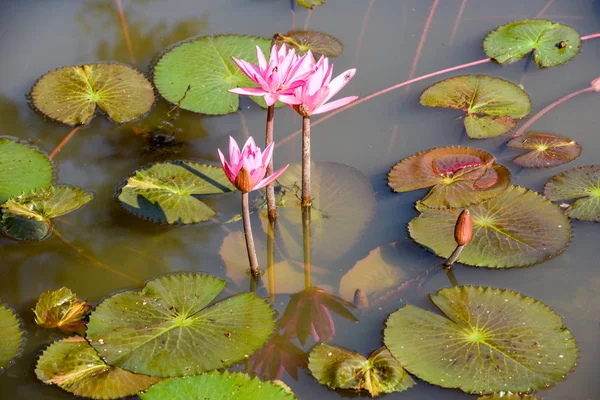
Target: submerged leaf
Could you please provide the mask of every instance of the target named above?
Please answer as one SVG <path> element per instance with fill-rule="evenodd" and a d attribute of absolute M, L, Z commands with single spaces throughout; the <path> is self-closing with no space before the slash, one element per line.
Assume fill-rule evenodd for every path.
<path fill-rule="evenodd" d="M 561 253 L 568 244 L 571 237 L 571 224 L 559 207 L 553 204 L 537 193 L 519 186 L 509 186 L 509 188 L 497 197 L 469 208 L 473 224 L 473 234 L 471 242 L 466 246 L 458 258 L 458 262 L 468 265 L 495 268 L 506 268 L 527 266 L 544 261 Z M 421 203 L 416 208 L 422 213 L 408 224 L 410 236 L 418 243 L 429 248 L 442 258 L 448 258 L 455 248 L 454 231 L 456 221 L 462 209 L 430 209 Z"/>
<path fill-rule="evenodd" d="M 343 45 L 340 40 L 331 35 L 326 34 L 321 32 L 304 30 L 292 30 L 284 34 L 276 34 L 274 38 L 276 44 L 280 46 L 285 43 L 288 47 L 296 49 L 296 53 L 300 55 L 305 54 L 309 49 L 316 57 L 322 55 L 326 57 L 337 57 L 343 52 Z"/>
<path fill-rule="evenodd" d="M 19 355 L 24 341 L 24 332 L 20 326 L 20 321 L 16 314 L 10 309 L 0 303 L 0 337 L 2 338 L 0 341 L 0 374 L 12 363 L 13 359 Z"/>
<path fill-rule="evenodd" d="M 540 67 L 550 67 L 563 64 L 572 59 L 578 54 L 581 42 L 579 33 L 572 27 L 547 20 L 537 19 L 533 20 L 519 20 L 501 26 L 488 34 L 483 43 L 483 47 L 487 56 L 502 64 L 508 64 L 513 63 L 526 56 L 533 51 L 533 58 Z"/>
<path fill-rule="evenodd" d="M 413 155 L 402 160 L 394 166 L 388 175 L 388 185 L 396 192 L 403 192 L 426 188 L 434 186 L 422 201 L 424 205 L 435 208 L 462 207 L 472 205 L 497 196 L 505 190 L 510 180 L 510 172 L 504 167 L 495 163 L 495 158 L 485 151 L 473 148 L 460 146 L 450 146 L 430 149 Z"/>
<path fill-rule="evenodd" d="M 145 76 L 131 67 L 125 65 L 108 63 L 101 63 L 78 66 L 67 66 L 48 73 L 39 79 L 33 87 L 31 94 L 35 107 L 44 114 L 53 119 L 72 126 L 88 123 L 98 107 L 113 121 L 117 123 L 123 123 L 139 118 L 148 112 L 154 103 L 154 89 Z"/>
<path fill-rule="evenodd" d="M 242 373 L 225 371 L 221 373 L 215 371 L 202 375 L 189 377 L 170 379 L 157 384 L 138 396 L 143 400 L 252 400 L 256 399 L 265 400 L 295 400 L 293 393 L 288 393 L 286 389 L 272 382 L 264 382 Z"/>
<path fill-rule="evenodd" d="M 44 328 L 58 328 L 65 333 L 70 333 L 75 332 L 81 335 L 85 334 L 85 326 L 87 322 L 87 315 L 91 307 L 87 303 L 86 301 L 80 302 L 77 298 L 76 294 L 66 287 L 63 287 L 55 291 L 47 291 L 41 294 L 36 304 L 34 311 L 36 324 Z"/>
<path fill-rule="evenodd" d="M 432 301 L 446 317 L 409 305 L 391 314 L 387 321 L 384 340 L 386 345 L 407 371 L 428 382 L 446 388 L 458 388 L 469 393 L 485 394 L 503 391 L 524 392 L 544 388 L 564 379 L 566 374 L 575 366 L 578 350 L 572 334 L 563 324 L 561 317 L 548 307 L 534 299 L 509 290 L 466 286 L 441 289 L 436 295 L 430 295 Z"/>
<path fill-rule="evenodd" d="M 486 75 L 464 75 L 450 78 L 436 83 L 426 89 L 420 97 L 420 103 L 426 106 L 458 109 L 467 113 L 464 123 L 469 137 L 479 139 L 494 137 L 506 133 L 516 126 L 517 120 L 524 118 L 531 111 L 531 105 L 529 97 L 523 89 L 513 83 L 500 78 L 491 77 Z"/>
<path fill-rule="evenodd" d="M 21 194 L 27 191 L 38 188 L 45 188 L 51 186 L 53 178 L 52 164 L 46 155 L 25 144 L 6 138 L 0 137 L 0 204 L 4 203 L 10 198 Z"/>
<path fill-rule="evenodd" d="M 168 161 L 137 170 L 121 189 L 118 198 L 125 209 L 135 215 L 153 222 L 173 224 L 177 223 L 188 224 L 206 221 L 217 214 L 213 210 L 197 197 L 201 195 L 221 194 L 235 190 L 221 168 L 208 165 L 184 161 Z"/>
<path fill-rule="evenodd" d="M 183 109 L 204 114 L 219 115 L 236 112 L 239 107 L 239 95 L 227 92 L 227 90 L 239 87 L 252 87 L 256 86 L 238 67 L 233 61 L 231 57 L 257 64 L 256 53 L 256 46 L 259 46 L 268 59 L 270 41 L 264 38 L 238 35 L 219 35 L 198 37 L 173 47 L 159 59 L 154 69 L 154 82 L 161 95 L 170 102 L 176 104 L 182 100 L 179 106 Z"/>
<path fill-rule="evenodd" d="M 47 384 L 55 384 L 70 393 L 95 399 L 117 399 L 135 394 L 146 389 L 160 380 L 160 378 L 137 374 L 112 366 L 107 365 L 85 339 L 77 336 L 73 336 L 55 342 L 48 346 L 38 360 L 35 371 L 37 378 Z"/>
<path fill-rule="evenodd" d="M 532 150 L 514 158 L 513 162 L 518 165 L 525 167 L 540 168 L 558 166 L 570 162 L 579 157 L 581 150 L 581 146 L 576 142 L 565 137 L 546 133 L 529 132 L 525 134 L 514 138 L 507 143 L 507 146 L 515 149 Z"/>
<path fill-rule="evenodd" d="M 586 221 L 600 222 L 600 165 L 590 165 L 573 168 L 550 178 L 545 185 L 544 190 L 544 195 L 553 201 L 573 201 L 565 213 L 571 218 Z"/>
<path fill-rule="evenodd" d="M 292 335 L 282 335 L 276 334 L 259 350 L 251 357 L 252 367 L 252 372 L 268 380 L 281 380 L 284 369 L 294 380 L 298 381 L 298 370 L 308 366 L 307 354 L 292 341 Z"/>
<path fill-rule="evenodd" d="M 387 348 L 383 347 L 375 351 L 367 358 L 356 352 L 352 352 L 339 347 L 329 345 L 324 343 L 315 347 L 309 355 L 309 368 L 313 376 L 322 384 L 334 389 L 366 390 L 373 398 L 385 393 L 400 392 L 412 387 L 415 383 L 399 362 L 394 358 Z"/>
<path fill-rule="evenodd" d="M 204 274 L 176 274 L 152 280 L 140 291 L 127 291 L 118 293 L 104 300 L 91 315 L 87 333 L 88 339 L 107 363 L 138 373 L 165 377 L 191 375 L 225 367 L 248 357 L 265 343 L 274 330 L 273 310 L 264 300 L 251 293 L 239 294 L 210 305 L 225 287 L 225 281 Z"/>

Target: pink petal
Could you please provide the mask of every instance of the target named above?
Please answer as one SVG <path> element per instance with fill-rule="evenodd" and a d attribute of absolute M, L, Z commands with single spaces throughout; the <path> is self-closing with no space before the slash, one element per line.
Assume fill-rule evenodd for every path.
<path fill-rule="evenodd" d="M 289 164 L 287 165 L 276 172 L 275 172 L 270 176 L 266 178 L 261 181 L 255 186 L 254 186 L 252 190 L 257 190 L 262 188 L 274 181 L 288 168 Z"/>
<path fill-rule="evenodd" d="M 231 183 L 235 185 L 235 180 L 236 176 L 235 175 L 232 171 L 230 166 L 227 162 L 223 154 L 220 149 L 218 149 L 218 153 L 222 167 L 226 176 Z"/>
<path fill-rule="evenodd" d="M 258 85 L 263 86 L 265 80 L 262 78 L 262 74 L 255 65 L 245 61 L 239 60 L 232 56 L 232 59 L 244 74 L 250 79 Z"/>
<path fill-rule="evenodd" d="M 342 88 L 346 86 L 349 81 L 353 78 L 356 72 L 356 69 L 351 69 L 344 72 L 338 76 L 328 85 L 330 89 L 330 94 L 326 101 L 337 94 Z"/>
<path fill-rule="evenodd" d="M 238 145 L 234 138 L 230 136 L 229 145 L 229 158 L 231 162 L 234 167 L 239 163 L 240 157 L 240 150 Z"/>
<path fill-rule="evenodd" d="M 261 164 L 264 166 L 268 165 L 271 159 L 273 153 L 274 147 L 274 143 L 270 143 L 265 149 L 263 154 L 262 155 Z"/>
<path fill-rule="evenodd" d="M 250 136 L 244 145 L 242 149 L 241 154 L 242 161 L 246 161 L 244 160 L 247 159 L 249 154 L 251 154 L 255 153 L 256 149 L 256 145 L 254 140 L 252 136 Z"/>
<path fill-rule="evenodd" d="M 267 66 L 266 58 L 265 57 L 262 51 L 258 45 L 256 47 L 256 54 L 258 62 L 258 65 L 261 71 L 261 72 L 266 70 Z"/>
<path fill-rule="evenodd" d="M 285 104 L 290 105 L 295 105 L 302 104 L 302 101 L 297 98 L 293 95 L 283 95 L 279 94 L 281 95 L 277 95 L 277 100 Z"/>
<path fill-rule="evenodd" d="M 348 96 L 350 97 L 343 98 L 320 106 L 313 110 L 311 114 L 314 115 L 324 113 L 344 106 L 350 103 L 358 98 L 358 96 Z"/>
<path fill-rule="evenodd" d="M 228 92 L 242 95 L 255 96 L 262 96 L 270 92 L 268 92 L 261 88 L 235 88 L 233 89 L 229 89 Z"/>
<path fill-rule="evenodd" d="M 329 87 L 325 86 L 320 88 L 315 94 L 311 96 L 309 95 L 302 99 L 304 104 L 312 115 L 316 109 L 323 105 L 325 101 L 329 94 Z"/>
<path fill-rule="evenodd" d="M 265 103 L 266 101 L 267 106 L 272 106 L 277 101 L 279 96 L 275 94 L 269 93 L 268 93 L 264 95 Z"/>

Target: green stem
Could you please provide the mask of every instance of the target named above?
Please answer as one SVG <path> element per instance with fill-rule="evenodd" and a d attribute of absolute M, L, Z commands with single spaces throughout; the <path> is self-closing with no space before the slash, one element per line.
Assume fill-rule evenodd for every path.
<path fill-rule="evenodd" d="M 242 195 L 242 211 L 244 231 L 249 262 L 252 276 L 257 279 L 260 275 L 260 273 L 253 238 L 250 219 L 249 205 L 248 192 L 244 192 Z"/>
<path fill-rule="evenodd" d="M 274 188 L 274 181 L 266 187 L 266 192 L 268 212 L 268 217 L 270 221 L 276 220 L 277 216 L 275 195 Z M 268 107 L 267 111 L 266 132 L 265 148 L 273 143 L 274 137 L 274 116 L 275 106 L 273 105 Z M 266 172 L 266 177 L 267 177 L 273 174 L 273 156 L 271 159 L 267 167 Z"/>

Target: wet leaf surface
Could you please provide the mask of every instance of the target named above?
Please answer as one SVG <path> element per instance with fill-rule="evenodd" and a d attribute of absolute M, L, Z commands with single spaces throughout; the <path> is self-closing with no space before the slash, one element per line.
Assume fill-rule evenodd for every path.
<path fill-rule="evenodd" d="M 0 303 L 0 336 L 3 340 L 0 340 L 0 373 L 4 372 L 5 369 L 12 364 L 14 358 L 18 356 L 24 343 L 24 332 L 21 328 L 19 319 L 15 313 L 12 310 Z"/>
<path fill-rule="evenodd" d="M 553 201 L 563 201 L 572 202 L 565 212 L 570 218 L 586 221 L 600 222 L 600 165 L 590 165 L 573 168 L 552 177 L 546 183 L 544 189 L 544 195 Z"/>
<path fill-rule="evenodd" d="M 288 47 L 295 48 L 297 54 L 302 55 L 306 53 L 309 49 L 317 58 L 320 54 L 326 57 L 337 57 L 343 52 L 343 45 L 341 41 L 333 36 L 322 32 L 303 30 L 293 30 L 282 34 L 276 34 L 274 38 L 276 44 L 280 46 L 285 43 Z"/>
<path fill-rule="evenodd" d="M 562 136 L 546 133 L 530 132 L 512 139 L 507 144 L 508 147 L 530 151 L 516 157 L 512 160 L 516 164 L 525 167 L 538 168 L 558 166 L 572 161 L 581 155 L 581 146 L 577 142 Z"/>
<path fill-rule="evenodd" d="M 77 298 L 76 294 L 66 287 L 63 287 L 57 290 L 43 292 L 38 299 L 34 311 L 36 324 L 44 328 L 58 328 L 63 332 L 68 334 L 75 332 L 81 335 L 85 334 L 85 326 L 87 322 L 87 317 L 91 307 L 84 301 L 80 302 Z"/>

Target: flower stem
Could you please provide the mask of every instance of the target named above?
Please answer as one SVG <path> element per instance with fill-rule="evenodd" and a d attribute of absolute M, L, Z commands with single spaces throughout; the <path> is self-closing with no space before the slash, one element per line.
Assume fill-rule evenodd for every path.
<path fill-rule="evenodd" d="M 302 134 L 303 139 L 302 140 L 302 206 L 307 207 L 311 206 L 310 174 L 311 163 L 310 148 L 310 117 L 303 117 Z"/>
<path fill-rule="evenodd" d="M 466 245 L 458 245 L 450 256 L 443 264 L 444 267 L 451 267 L 460 255 L 465 246 Z"/>
<path fill-rule="evenodd" d="M 305 289 L 312 287 L 312 257 L 311 234 L 311 207 L 302 207 L 303 248 L 304 262 L 304 269 Z"/>
<path fill-rule="evenodd" d="M 125 40 L 128 51 L 131 64 L 135 64 L 136 62 L 133 51 L 133 49 L 126 20 L 121 0 L 116 0 L 116 3 Z"/>
<path fill-rule="evenodd" d="M 49 159 L 52 160 L 62 149 L 81 127 L 82 126 L 78 126 L 71 130 L 63 140 L 57 146 L 49 155 Z"/>
<path fill-rule="evenodd" d="M 269 221 L 275 221 L 277 217 L 276 205 L 274 187 L 274 181 L 266 187 L 267 204 L 268 210 L 268 215 Z M 266 135 L 265 148 L 273 143 L 274 118 L 275 105 L 270 105 L 267 110 Z M 273 173 L 273 158 L 272 156 L 267 168 L 265 177 L 271 176 Z"/>
<path fill-rule="evenodd" d="M 520 136 L 527 131 L 528 128 L 543 116 L 554 108 L 567 101 L 581 94 L 589 92 L 594 91 L 593 87 L 588 87 L 569 94 L 559 99 L 547 106 L 536 114 L 531 118 L 516 131 L 513 133 L 512 138 Z"/>
<path fill-rule="evenodd" d="M 267 275 L 268 279 L 269 299 L 270 302 L 274 303 L 276 299 L 276 278 L 275 274 L 276 272 L 274 267 L 275 261 L 275 237 L 276 221 L 270 221 L 268 225 L 267 234 Z"/>
<path fill-rule="evenodd" d="M 244 231 L 249 262 L 252 276 L 257 279 L 260 275 L 260 273 L 253 238 L 250 219 L 249 203 L 248 192 L 244 192 L 242 195 L 242 211 Z"/>

